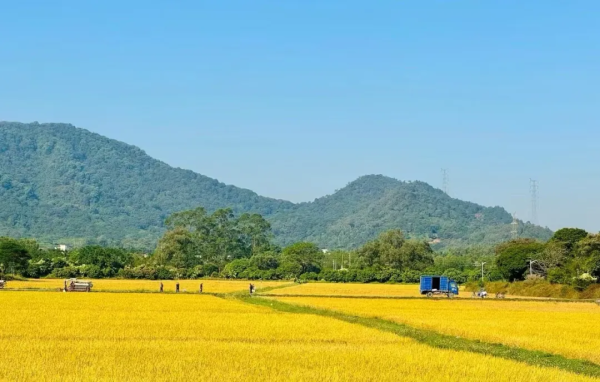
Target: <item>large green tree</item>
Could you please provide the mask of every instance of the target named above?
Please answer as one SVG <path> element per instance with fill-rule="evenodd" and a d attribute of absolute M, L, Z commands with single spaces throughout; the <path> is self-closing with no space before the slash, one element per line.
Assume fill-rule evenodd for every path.
<path fill-rule="evenodd" d="M 321 269 L 323 257 L 324 257 L 323 253 L 315 244 L 306 242 L 301 242 L 290 245 L 282 250 L 280 266 L 286 269 L 294 269 L 298 275 L 303 273 L 312 272 L 318 273 Z"/>
<path fill-rule="evenodd" d="M 22 273 L 27 269 L 29 260 L 31 256 L 26 246 L 22 244 L 17 240 L 8 238 L 0 238 L 0 275 L 7 272 L 14 273 Z"/>
<path fill-rule="evenodd" d="M 367 243 L 357 251 L 359 262 L 363 267 L 370 267 L 377 266 L 400 270 L 410 269 L 420 271 L 434 264 L 433 256 L 433 252 L 429 244 L 423 241 L 407 240 L 401 230 L 391 230 L 383 233 L 376 239 Z"/>
<path fill-rule="evenodd" d="M 496 252 L 495 264 L 502 276 L 510 281 L 523 280 L 528 266 L 528 261 L 538 258 L 543 251 L 545 246 L 544 244 L 531 239 L 519 239 L 497 245 L 495 252 Z"/>

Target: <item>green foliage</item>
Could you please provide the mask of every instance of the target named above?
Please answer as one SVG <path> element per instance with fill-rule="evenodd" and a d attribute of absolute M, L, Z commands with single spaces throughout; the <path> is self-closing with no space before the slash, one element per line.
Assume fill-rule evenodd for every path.
<path fill-rule="evenodd" d="M 287 245 L 300 241 L 314 242 L 322 248 L 357 248 L 386 230 L 402 229 L 410 239 L 433 242 L 434 248 L 461 246 L 478 243 L 495 244 L 509 239 L 511 216 L 504 209 L 497 207 L 488 208 L 454 199 L 422 182 L 403 182 L 381 176 L 368 176 L 360 178 L 334 194 L 311 202 L 297 204 L 258 196 L 254 192 L 223 184 L 213 179 L 185 170 L 173 168 L 148 156 L 141 149 L 65 124 L 27 124 L 0 122 L 0 235 L 15 237 L 36 237 L 46 243 L 63 243 L 75 246 L 97 245 L 152 249 L 161 235 L 175 224 L 197 224 L 201 214 L 193 212 L 179 216 L 165 226 L 164 219 L 175 212 L 203 206 L 207 215 L 228 206 L 239 219 L 239 227 L 252 254 L 260 253 L 270 237 L 263 235 L 272 231 L 278 244 Z M 549 230 L 526 223 L 519 226 L 519 236 L 547 240 L 551 234 Z M 195 259 L 179 259 L 182 265 L 194 264 Z"/>
<path fill-rule="evenodd" d="M 357 251 L 359 264 L 368 267 L 376 266 L 398 270 L 409 269 L 421 271 L 434 264 L 433 255 L 433 251 L 427 243 L 422 241 L 406 240 L 403 234 L 400 230 L 391 230 L 383 233 L 375 240 L 367 243 Z"/>
<path fill-rule="evenodd" d="M 28 262 L 31 258 L 31 255 L 26 245 L 24 245 L 21 241 L 8 238 L 0 238 L 0 275 L 7 273 L 12 273 L 12 274 L 25 272 L 28 267 Z"/>
<path fill-rule="evenodd" d="M 322 252 L 315 244 L 306 242 L 298 242 L 283 249 L 281 256 L 280 268 L 283 274 L 292 274 L 295 276 L 299 276 L 303 273 L 307 273 L 312 272 L 319 273 L 324 256 Z"/>
<path fill-rule="evenodd" d="M 495 262 L 498 269 L 503 276 L 510 281 L 523 280 L 525 276 L 525 273 L 528 268 L 528 260 L 537 258 L 544 249 L 544 244 L 530 239 L 520 239 L 501 244 L 496 247 L 496 257 Z"/>
<path fill-rule="evenodd" d="M 159 241 L 155 255 L 156 262 L 163 265 L 170 265 L 180 268 L 189 268 L 209 262 L 220 264 L 224 264 L 234 259 L 247 258 L 264 250 L 270 249 L 270 225 L 258 214 L 242 214 L 239 218 L 235 217 L 231 209 L 219 209 L 209 216 L 203 208 L 197 208 L 193 210 L 174 213 L 166 219 L 166 224 L 169 229 Z"/>
<path fill-rule="evenodd" d="M 550 241 L 554 242 L 558 242 L 564 244 L 568 252 L 572 250 L 576 243 L 588 236 L 588 232 L 582 229 L 576 228 L 562 228 L 554 233 Z"/>

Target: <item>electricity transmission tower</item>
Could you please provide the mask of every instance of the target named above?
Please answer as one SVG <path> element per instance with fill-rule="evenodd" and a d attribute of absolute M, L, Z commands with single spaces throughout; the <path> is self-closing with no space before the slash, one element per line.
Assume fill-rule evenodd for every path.
<path fill-rule="evenodd" d="M 448 196 L 449 194 L 449 174 L 448 169 L 443 168 L 442 170 L 441 168 L 442 176 L 442 189 Z"/>
<path fill-rule="evenodd" d="M 511 224 L 511 236 L 513 240 L 517 239 L 518 237 L 518 227 L 519 225 L 516 214 L 514 213 L 512 214 L 513 220 Z"/>
<path fill-rule="evenodd" d="M 530 180 L 530 184 L 531 206 L 531 223 L 534 224 L 538 224 L 538 185 L 537 180 L 531 179 Z"/>

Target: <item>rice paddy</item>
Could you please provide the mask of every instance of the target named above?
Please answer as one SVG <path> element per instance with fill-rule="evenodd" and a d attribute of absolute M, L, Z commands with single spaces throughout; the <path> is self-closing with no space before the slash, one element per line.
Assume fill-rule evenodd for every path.
<path fill-rule="evenodd" d="M 228 293 L 244 291 L 248 290 L 250 282 L 246 281 L 232 280 L 215 280 L 211 279 L 191 280 L 182 280 L 178 281 L 170 280 L 163 281 L 157 280 L 130 280 L 108 279 L 98 279 L 93 281 L 93 291 L 116 292 L 158 292 L 162 281 L 165 292 L 175 292 L 175 283 L 180 282 L 180 292 L 198 293 L 201 282 L 203 284 L 203 293 Z M 25 281 L 11 281 L 7 283 L 6 290 L 58 290 L 64 288 L 64 279 L 34 279 Z M 268 288 L 291 284 L 290 282 L 272 281 L 258 281 L 252 281 L 258 291 L 263 288 Z"/>
<path fill-rule="evenodd" d="M 116 280 L 94 280 L 94 293 L 55 293 L 62 285 L 62 280 L 9 282 L 9 290 L 0 291 L 1 318 L 0 323 L 0 380 L 72 381 L 159 380 L 238 380 L 411 381 L 433 380 L 450 381 L 490 380 L 497 381 L 599 381 L 600 378 L 576 373 L 563 365 L 549 367 L 461 349 L 430 346 L 409 337 L 322 315 L 285 312 L 269 307 L 270 301 L 260 297 L 245 299 L 233 297 L 236 293 L 247 289 L 249 281 L 203 280 L 180 281 L 180 289 L 191 293 L 102 293 L 117 291 L 126 292 L 157 291 L 159 281 Z M 555 353 L 600 364 L 600 324 L 600 307 L 592 304 L 518 301 L 486 301 L 463 299 L 410 299 L 402 300 L 284 296 L 270 298 L 293 304 L 312 306 L 403 323 L 410 326 L 472 339 Z M 408 294 L 415 286 L 398 285 L 324 284 L 318 283 L 287 287 L 288 282 L 252 282 L 259 288 L 278 288 L 268 292 L 290 294 L 286 289 L 300 289 L 302 293 L 319 295 L 369 293 L 373 296 Z M 197 294 L 197 287 L 201 281 L 208 292 L 219 293 L 221 297 Z M 166 291 L 173 291 L 175 282 L 164 282 Z M 249 301 L 264 301 L 260 307 Z M 23 290 L 27 286 L 38 291 Z"/>
<path fill-rule="evenodd" d="M 277 299 L 290 303 L 330 309 L 363 316 L 380 318 L 450 335 L 559 354 L 569 357 L 589 360 L 600 364 L 600 307 L 594 303 L 570 302 L 505 301 L 472 299 L 450 300 L 444 299 L 388 300 L 290 297 Z"/>
<path fill-rule="evenodd" d="M 595 379 L 551 368 L 543 368 L 488 356 L 459 351 L 435 349 L 395 335 L 318 316 L 282 313 L 265 308 L 210 296 L 159 294 L 137 294 L 4 292 L 0 296 L 4 312 L 9 312 L 0 323 L 0 348 L 4 349 L 0 362 L 0 379 L 53 381 L 76 380 L 159 380 L 172 381 L 185 379 L 204 380 L 318 380 L 335 381 L 358 380 L 421 381 L 425 379 L 468 381 L 479 379 L 499 381 L 546 381 L 550 380 L 591 381 Z"/>

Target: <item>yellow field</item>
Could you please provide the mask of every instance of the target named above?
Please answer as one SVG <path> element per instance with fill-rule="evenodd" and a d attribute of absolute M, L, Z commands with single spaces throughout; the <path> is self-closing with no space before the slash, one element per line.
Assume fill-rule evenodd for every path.
<path fill-rule="evenodd" d="M 212 280 L 180 280 L 180 292 L 199 292 L 199 284 L 203 283 L 203 291 L 206 293 L 228 293 L 248 290 L 250 282 L 246 281 Z M 93 291 L 159 291 L 160 280 L 116 280 L 100 279 L 98 280 L 91 280 L 93 283 Z M 57 290 L 64 287 L 64 279 L 32 279 L 27 281 L 8 281 L 6 289 L 50 289 Z M 290 284 L 290 282 L 270 281 L 251 281 L 259 292 L 261 288 Z M 174 292 L 176 281 L 170 280 L 168 281 L 163 281 L 165 292 Z"/>
<path fill-rule="evenodd" d="M 196 295 L 21 292 L 0 291 L 2 314 L 0 322 L 0 380 L 64 381 L 69 380 L 232 380 L 295 380 L 300 381 L 325 380 L 420 381 L 429 380 L 458 381 L 489 380 L 498 381 L 589 381 L 593 379 L 549 368 L 541 368 L 488 356 L 448 350 L 435 349 L 395 335 L 331 319 L 312 315 L 281 313 L 236 301 Z"/>
<path fill-rule="evenodd" d="M 275 290 L 268 293 L 272 294 L 285 295 L 285 294 L 296 295 L 308 295 L 331 296 L 335 295 L 342 296 L 369 296 L 420 297 L 419 284 L 370 284 L 348 283 L 305 283 Z"/>
<path fill-rule="evenodd" d="M 600 364 L 600 307 L 592 303 L 536 302 L 526 301 L 482 301 L 477 299 L 389 300 L 326 298 L 283 297 L 277 299 L 285 302 L 330 309 L 364 316 L 377 317 L 457 336 L 537 350 L 541 350 L 574 358 L 586 359 Z"/>

